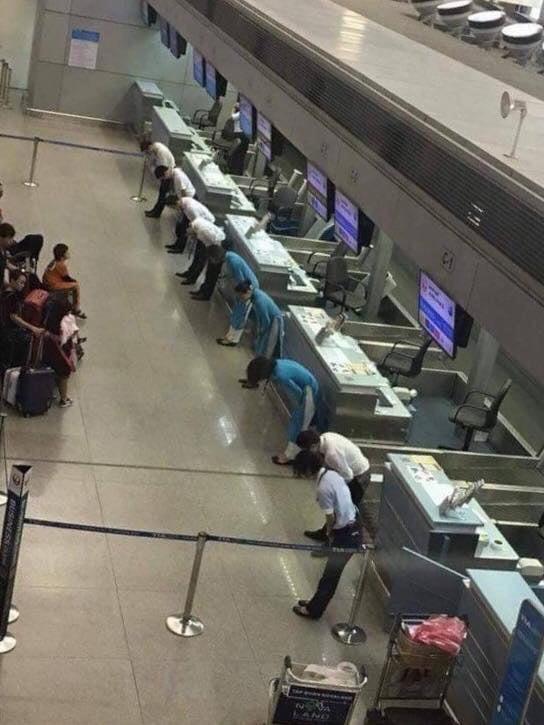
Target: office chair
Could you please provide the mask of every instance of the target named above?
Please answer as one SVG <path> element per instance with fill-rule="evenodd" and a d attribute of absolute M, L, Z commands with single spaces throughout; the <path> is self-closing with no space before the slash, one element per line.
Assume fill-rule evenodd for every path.
<path fill-rule="evenodd" d="M 223 107 L 223 100 L 221 99 L 215 101 L 210 109 L 200 109 L 196 110 L 191 119 L 191 123 L 200 129 L 216 127 L 220 115 Z"/>
<path fill-rule="evenodd" d="M 512 380 L 508 379 L 504 384 L 496 396 L 492 396 L 487 393 L 480 391 L 469 391 L 462 404 L 450 415 L 449 420 L 455 424 L 464 428 L 466 432 L 462 451 L 469 451 L 475 431 L 488 432 L 492 430 L 497 422 L 500 407 L 512 384 Z M 468 402 L 474 396 L 480 396 L 483 400 L 481 405 L 473 405 Z M 486 396 L 492 399 L 491 403 L 488 408 L 485 403 Z"/>
<path fill-rule="evenodd" d="M 350 276 L 348 271 L 347 260 L 342 256 L 333 255 L 325 259 L 318 260 L 308 273 L 312 277 L 323 280 L 322 296 L 325 303 L 330 302 L 335 306 L 340 306 L 341 311 L 348 310 L 353 311 L 358 314 L 364 305 L 366 298 L 366 290 L 364 281 Z M 325 265 L 324 273 L 317 270 L 321 265 Z M 311 261 L 316 252 L 309 255 L 307 262 Z"/>
<path fill-rule="evenodd" d="M 393 375 L 392 384 L 397 385 L 399 376 L 410 378 L 418 376 L 421 372 L 425 355 L 432 342 L 431 338 L 427 337 L 415 353 L 396 350 L 397 345 L 404 344 L 409 345 L 413 345 L 413 343 L 402 341 L 395 342 L 392 348 L 378 367 L 379 370 L 386 375 Z"/>

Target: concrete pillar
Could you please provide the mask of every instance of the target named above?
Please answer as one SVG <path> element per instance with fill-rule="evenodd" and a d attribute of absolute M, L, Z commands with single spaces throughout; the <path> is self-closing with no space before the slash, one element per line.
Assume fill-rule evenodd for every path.
<path fill-rule="evenodd" d="M 376 321 L 380 305 L 382 299 L 386 280 L 390 265 L 394 244 L 392 240 L 385 235 L 383 231 L 376 228 L 374 233 L 372 242 L 374 246 L 373 255 L 373 262 L 370 274 L 370 279 L 367 290 L 367 299 L 366 304 L 363 310 L 364 319 L 369 322 Z"/>
<path fill-rule="evenodd" d="M 469 373 L 467 390 L 478 390 L 487 392 L 490 381 L 496 361 L 500 346 L 496 339 L 484 329 L 480 329 L 476 345 L 473 354 L 473 362 Z"/>

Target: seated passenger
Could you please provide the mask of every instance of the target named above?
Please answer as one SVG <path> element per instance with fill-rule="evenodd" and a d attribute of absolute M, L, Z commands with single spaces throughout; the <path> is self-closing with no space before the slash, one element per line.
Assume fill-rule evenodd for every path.
<path fill-rule="evenodd" d="M 281 357 L 284 331 L 283 314 L 272 298 L 259 288 L 254 289 L 251 283 L 246 280 L 236 286 L 235 291 L 238 299 L 233 308 L 230 321 L 230 327 L 225 337 L 217 340 L 218 344 L 226 346 L 234 346 L 238 344 L 243 333 L 249 315 L 253 314 L 256 321 L 256 334 L 254 344 L 254 349 L 257 354 L 268 358 Z"/>
<path fill-rule="evenodd" d="M 24 365 L 29 358 L 32 336 L 40 337 L 44 332 L 44 328 L 33 325 L 23 319 L 22 314 L 24 299 L 26 295 L 27 277 L 21 270 L 15 270 L 10 272 L 8 284 L 0 295 L 0 339 L 1 363 L 4 370 L 10 367 L 18 367 Z"/>
<path fill-rule="evenodd" d="M 144 154 L 148 165 L 154 175 L 156 170 L 160 166 L 170 169 L 174 169 L 176 165 L 175 159 L 169 148 L 164 144 L 160 142 L 153 142 L 149 139 L 143 139 L 140 144 L 140 149 Z M 167 200 L 168 195 L 172 190 L 172 178 L 167 176 L 161 179 L 158 198 L 154 206 L 151 210 L 145 211 L 145 216 L 149 218 L 159 218 L 161 215 Z"/>
<path fill-rule="evenodd" d="M 203 218 L 197 218 L 191 223 L 188 234 L 196 240 L 196 246 L 192 262 L 189 268 L 182 275 L 184 278 L 181 285 L 191 285 L 196 283 L 208 261 L 208 248 L 220 246 L 225 241 L 226 236 L 223 230 L 211 222 Z M 198 290 L 192 293 L 193 299 L 204 301 L 210 299 L 211 292 L 204 283 Z"/>
<path fill-rule="evenodd" d="M 75 371 L 75 362 L 72 358 L 72 349 L 63 345 L 63 335 L 62 322 L 72 311 L 72 304 L 66 299 L 60 299 L 53 302 L 49 307 L 45 322 L 45 329 L 42 362 L 53 369 L 60 398 L 58 407 L 65 408 L 70 407 L 73 403 L 72 399 L 68 397 L 68 381 L 71 373 Z"/>
<path fill-rule="evenodd" d="M 319 402 L 319 383 L 313 374 L 298 362 L 288 359 L 272 360 L 261 356 L 252 359 L 247 368 L 247 378 L 240 381 L 243 388 L 257 388 L 259 383 L 263 380 L 267 383 L 271 380 L 279 386 L 286 395 L 290 398 L 294 408 L 288 426 L 288 444 L 283 454 L 272 456 L 272 461 L 278 465 L 291 465 L 299 449 L 296 443 L 298 435 L 309 427 L 315 419 L 320 417 Z"/>
<path fill-rule="evenodd" d="M 180 210 L 181 218 L 176 224 L 175 232 L 176 234 L 176 240 L 173 244 L 165 245 L 169 253 L 176 254 L 182 254 L 185 250 L 189 225 L 197 218 L 202 218 L 212 223 L 215 223 L 215 217 L 209 209 L 203 204 L 192 197 L 187 196 L 182 198 L 178 205 Z M 177 273 L 178 277 L 184 275 Z"/>
<path fill-rule="evenodd" d="M 46 289 L 51 292 L 61 292 L 72 296 L 73 306 L 73 314 L 81 319 L 86 319 L 86 315 L 80 310 L 80 283 L 69 275 L 67 264 L 67 260 L 70 258 L 68 245 L 60 243 L 53 247 L 54 260 L 47 267 L 43 276 L 43 283 Z"/>

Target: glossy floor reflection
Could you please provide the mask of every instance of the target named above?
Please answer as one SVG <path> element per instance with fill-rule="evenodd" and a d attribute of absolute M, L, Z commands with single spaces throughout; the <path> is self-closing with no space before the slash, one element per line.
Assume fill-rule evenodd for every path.
<path fill-rule="evenodd" d="M 71 385 L 75 404 L 70 410 L 52 409 L 47 417 L 27 420 L 10 414 L 7 431 L 8 457 L 33 462 L 30 516 L 92 524 L 195 534 L 200 531 L 290 542 L 303 541 L 302 530 L 320 524 L 312 483 L 293 480 L 270 463 L 270 457 L 284 442 L 284 424 L 271 399 L 239 388 L 236 381 L 249 360 L 249 349 L 225 350 L 214 343 L 227 324 L 222 302 L 194 303 L 172 275 L 183 263 L 164 254 L 163 245 L 171 240 L 173 220 L 168 212 L 160 222 L 143 219 L 143 207 L 128 200 L 137 188 L 141 166 L 138 160 L 47 146 L 40 150 L 36 191 L 22 188 L 29 146 L 0 139 L 5 191 L 3 214 L 22 233 L 44 230 L 46 241 L 42 265 L 48 261 L 52 245 L 62 240 L 72 246 L 72 273 L 81 279 L 89 350 Z M 0 661 L 0 722 L 4 725 L 107 725 L 114 724 L 257 725 L 266 720 L 268 680 L 279 673 L 284 655 L 307 662 L 335 662 L 346 659 L 369 666 L 372 691 L 385 647 L 380 610 L 368 593 L 360 617 L 369 632 L 369 644 L 351 651 L 337 644 L 329 634 L 331 624 L 347 617 L 357 575 L 357 562 L 350 563 L 333 604 L 322 622 L 300 621 L 290 611 L 295 600 L 312 593 L 324 563 L 304 553 L 211 544 L 207 545 L 194 612 L 206 622 L 205 634 L 194 640 L 180 640 L 166 630 L 164 618 L 181 610 L 195 546 L 186 543 L 27 527 L 24 534 L 15 599 L 22 617 L 12 629 L 18 640 L 17 649 Z M 134 142 L 121 132 L 25 118 L 14 112 L 5 112 L 3 130 L 133 150 Z M 151 199 L 156 191 L 151 185 L 145 190 Z"/>

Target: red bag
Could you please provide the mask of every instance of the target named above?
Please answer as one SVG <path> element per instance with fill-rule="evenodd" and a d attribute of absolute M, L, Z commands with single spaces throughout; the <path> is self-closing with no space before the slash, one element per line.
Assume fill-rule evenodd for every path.
<path fill-rule="evenodd" d="M 454 656 L 458 654 L 460 650 L 467 633 L 467 627 L 464 621 L 456 617 L 439 616 L 430 618 L 421 624 L 409 627 L 409 636 L 412 641 L 417 642 L 435 647 Z"/>
<path fill-rule="evenodd" d="M 46 290 L 40 289 L 34 289 L 25 298 L 22 310 L 22 317 L 26 322 L 40 328 L 43 325 L 45 313 L 45 306 L 49 298 L 49 294 Z"/>

